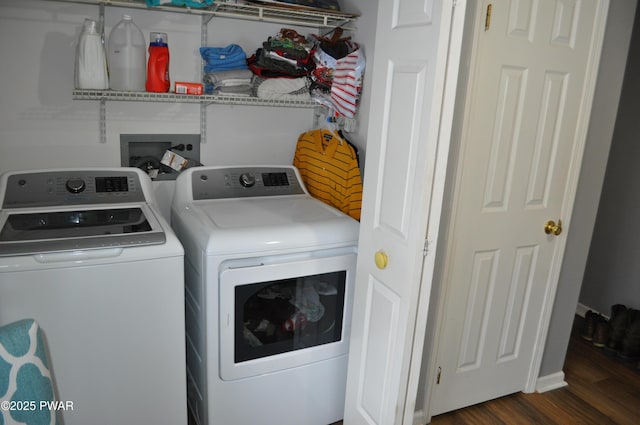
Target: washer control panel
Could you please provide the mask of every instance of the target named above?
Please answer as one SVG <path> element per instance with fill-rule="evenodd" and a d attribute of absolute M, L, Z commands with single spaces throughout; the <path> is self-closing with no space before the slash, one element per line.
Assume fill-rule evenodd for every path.
<path fill-rule="evenodd" d="M 137 173 L 130 171 L 117 171 L 76 170 L 72 171 L 26 172 L 8 176 L 3 204 L 3 208 L 42 207 L 68 205 L 104 204 L 138 202 L 145 202 L 145 197 Z"/>
<path fill-rule="evenodd" d="M 257 197 L 268 196 L 276 196 L 302 194 L 306 193 L 294 167 L 286 167 L 223 167 L 219 168 L 199 167 L 193 169 L 191 178 L 193 200 Z"/>

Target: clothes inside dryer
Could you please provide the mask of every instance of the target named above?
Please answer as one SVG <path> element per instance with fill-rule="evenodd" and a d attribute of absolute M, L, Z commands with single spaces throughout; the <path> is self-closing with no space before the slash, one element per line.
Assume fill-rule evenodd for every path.
<path fill-rule="evenodd" d="M 346 271 L 239 286 L 235 287 L 236 307 L 236 332 L 235 361 L 240 362 L 339 341 L 342 335 L 342 324 L 345 293 Z"/>

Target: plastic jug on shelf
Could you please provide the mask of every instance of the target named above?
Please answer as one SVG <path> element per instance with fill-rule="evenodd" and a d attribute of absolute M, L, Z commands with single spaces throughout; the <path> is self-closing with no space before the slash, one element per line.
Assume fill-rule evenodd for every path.
<path fill-rule="evenodd" d="M 109 88 L 107 65 L 106 56 L 102 40 L 102 36 L 98 31 L 98 25 L 96 21 L 86 18 L 78 42 L 76 50 L 76 57 L 74 73 L 74 86 L 78 89 L 97 89 L 101 90 Z"/>
<path fill-rule="evenodd" d="M 166 33 L 153 32 L 150 34 L 149 55 L 147 70 L 146 90 L 149 92 L 168 92 L 170 88 L 169 61 L 168 37 Z"/>
<path fill-rule="evenodd" d="M 131 16 L 124 14 L 122 19 L 111 31 L 108 42 L 108 53 L 109 75 L 110 88 L 113 90 L 134 91 L 145 91 L 146 67 L 146 46 L 144 36 L 141 30 L 133 21 Z"/>

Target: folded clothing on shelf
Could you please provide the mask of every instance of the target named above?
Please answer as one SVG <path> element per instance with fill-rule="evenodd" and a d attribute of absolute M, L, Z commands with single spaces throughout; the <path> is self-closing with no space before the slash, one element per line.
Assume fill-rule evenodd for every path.
<path fill-rule="evenodd" d="M 251 80 L 254 74 L 248 69 L 233 69 L 231 70 L 227 70 L 212 72 L 205 74 L 204 79 L 205 83 L 218 87 L 225 86 L 234 86 L 238 85 L 251 84 Z"/>
<path fill-rule="evenodd" d="M 213 94 L 221 95 L 226 96 L 247 96 L 247 97 L 252 95 L 252 89 L 250 85 L 238 85 L 234 86 L 228 86 L 214 87 Z"/>
<path fill-rule="evenodd" d="M 268 78 L 254 77 L 253 84 L 253 95 L 259 98 L 271 100 L 304 101 L 309 101 L 311 98 L 309 89 L 310 83 L 309 79 L 305 77 L 295 78 Z"/>
<path fill-rule="evenodd" d="M 251 96 L 251 86 L 253 74 L 249 69 L 233 69 L 231 70 L 226 70 L 213 72 L 205 74 L 203 80 L 206 86 L 211 87 L 210 93 L 215 94 L 233 96 Z"/>
<path fill-rule="evenodd" d="M 200 52 L 203 59 L 206 63 L 204 68 L 206 72 L 213 72 L 222 70 L 237 69 L 248 69 L 246 61 L 246 54 L 239 45 L 233 44 L 224 47 L 201 47 Z"/>
<path fill-rule="evenodd" d="M 247 64 L 246 55 L 242 48 L 236 44 L 231 44 L 225 47 L 201 47 L 200 52 L 201 56 L 205 62 L 204 68 L 205 78 L 204 80 L 206 93 L 213 93 L 215 89 L 215 85 L 207 76 L 223 71 L 231 71 L 246 70 L 250 72 Z"/>
<path fill-rule="evenodd" d="M 305 36 L 298 34 L 295 30 L 282 28 L 276 36 L 268 38 L 256 52 L 248 60 L 250 69 L 257 75 L 264 77 L 286 77 L 295 78 L 304 76 L 308 74 L 314 65 L 312 56 L 313 42 L 309 41 Z"/>

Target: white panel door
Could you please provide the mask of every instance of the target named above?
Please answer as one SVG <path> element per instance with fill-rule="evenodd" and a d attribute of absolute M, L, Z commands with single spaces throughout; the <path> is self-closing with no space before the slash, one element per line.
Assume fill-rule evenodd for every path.
<path fill-rule="evenodd" d="M 438 373 L 432 386 L 431 411 L 433 415 L 519 391 L 532 391 L 538 373 L 568 229 L 589 115 L 608 2 L 592 0 L 494 0 L 485 3 L 477 17 L 469 89 L 454 198 L 453 215 L 446 261 L 437 361 Z M 562 220 L 563 231 L 558 235 L 545 233 L 545 223 Z M 486 12 L 491 3 L 490 17 Z"/>
<path fill-rule="evenodd" d="M 345 413 L 345 424 L 411 424 L 413 417 L 426 319 L 426 308 L 430 291 L 433 259 L 431 254 L 425 262 L 425 240 L 436 237 L 441 208 L 444 179 L 452 114 L 443 117 L 443 111 L 453 102 L 443 102 L 447 58 L 453 11 L 452 0 L 381 0 L 379 5 L 372 93 L 362 216 L 358 257 Z M 458 55 L 449 71 L 457 68 L 459 50 L 454 49 Z M 424 264 L 429 264 L 426 270 L 422 289 L 421 282 Z M 456 9 L 464 12 L 464 1 Z"/>

